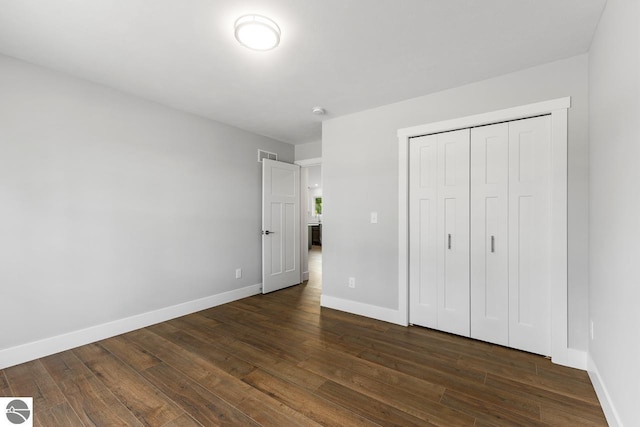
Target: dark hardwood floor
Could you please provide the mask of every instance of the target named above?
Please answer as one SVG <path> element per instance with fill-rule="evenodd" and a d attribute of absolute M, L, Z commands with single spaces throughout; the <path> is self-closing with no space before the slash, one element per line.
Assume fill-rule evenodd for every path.
<path fill-rule="evenodd" d="M 0 396 L 34 396 L 36 426 L 212 426 L 217 425 L 310 426 L 315 425 L 342 426 L 496 426 L 509 425 L 600 426 L 607 425 L 586 372 L 557 366 L 542 357 L 417 327 L 406 328 L 319 307 L 321 273 L 317 249 L 311 255 L 311 281 L 273 294 L 255 296 L 0 371 Z"/>

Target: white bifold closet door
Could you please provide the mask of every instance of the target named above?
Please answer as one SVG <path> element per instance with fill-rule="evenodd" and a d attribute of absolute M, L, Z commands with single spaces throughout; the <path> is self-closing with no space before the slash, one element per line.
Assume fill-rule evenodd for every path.
<path fill-rule="evenodd" d="M 509 220 L 509 123 L 503 123 L 471 129 L 471 263 L 470 267 L 471 288 L 471 337 L 507 346 L 509 342 L 509 236 L 508 228 Z"/>
<path fill-rule="evenodd" d="M 471 337 L 523 350 L 546 355 L 550 355 L 550 281 L 549 272 L 550 248 L 549 224 L 550 212 L 550 167 L 551 157 L 550 116 L 533 118 L 480 127 L 471 130 L 471 254 L 470 294 L 471 306 Z"/>
<path fill-rule="evenodd" d="M 410 322 L 523 350 L 546 355 L 551 353 L 550 271 L 551 147 L 551 124 L 549 115 L 533 118 L 414 138 L 410 142 L 409 210 L 410 216 Z"/>
<path fill-rule="evenodd" d="M 545 355 L 551 355 L 551 290 L 550 263 L 552 251 L 550 245 L 551 193 L 551 120 L 550 115 L 509 122 L 509 346 L 514 348 Z"/>
<path fill-rule="evenodd" d="M 434 328 L 448 332 L 469 336 L 469 129 L 413 138 L 410 145 L 410 232 L 410 309 L 411 323 Z"/>

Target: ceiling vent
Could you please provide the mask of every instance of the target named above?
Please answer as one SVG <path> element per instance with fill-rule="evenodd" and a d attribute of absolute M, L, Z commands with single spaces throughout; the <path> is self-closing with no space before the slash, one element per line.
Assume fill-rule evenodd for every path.
<path fill-rule="evenodd" d="M 265 159 L 273 160 L 277 160 L 277 155 L 278 154 L 269 152 L 262 150 L 258 149 L 258 162 L 262 162 L 264 158 Z"/>

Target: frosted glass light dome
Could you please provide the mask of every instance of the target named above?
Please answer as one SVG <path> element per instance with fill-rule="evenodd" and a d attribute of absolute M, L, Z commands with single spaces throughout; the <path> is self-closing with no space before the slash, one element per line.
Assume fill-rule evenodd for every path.
<path fill-rule="evenodd" d="M 235 25 L 235 36 L 239 43 L 246 47 L 254 50 L 263 51 L 271 50 L 279 45 L 281 32 L 277 24 L 272 20 L 266 17 L 259 15 L 244 15 L 236 20 Z"/>

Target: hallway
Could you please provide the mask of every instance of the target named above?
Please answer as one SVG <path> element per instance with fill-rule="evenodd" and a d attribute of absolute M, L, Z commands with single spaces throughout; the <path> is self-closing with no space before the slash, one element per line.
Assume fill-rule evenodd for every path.
<path fill-rule="evenodd" d="M 322 285 L 322 247 L 314 245 L 309 251 L 309 279 L 307 283 L 307 287 L 310 287 L 321 291 Z"/>

